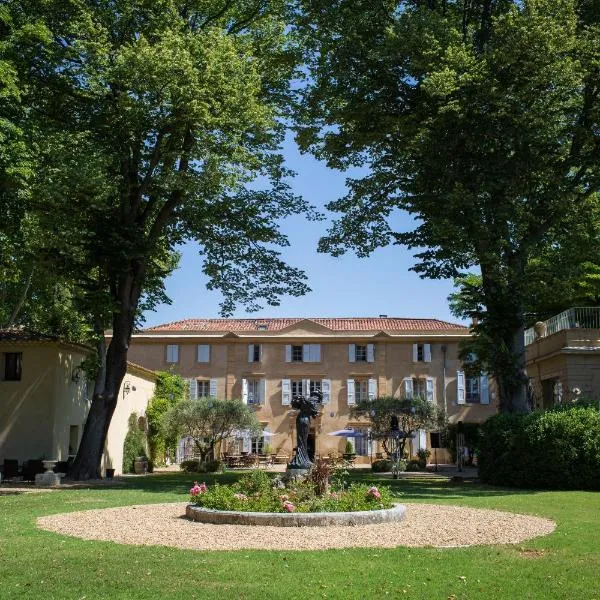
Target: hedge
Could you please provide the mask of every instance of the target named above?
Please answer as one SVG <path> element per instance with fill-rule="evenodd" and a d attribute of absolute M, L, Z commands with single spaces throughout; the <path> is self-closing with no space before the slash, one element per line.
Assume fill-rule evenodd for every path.
<path fill-rule="evenodd" d="M 479 476 L 483 483 L 524 488 L 566 489 L 579 489 L 600 490 L 600 412 L 593 408 L 576 408 L 536 412 L 526 415 L 500 414 L 490 418 L 482 425 L 478 451 Z"/>

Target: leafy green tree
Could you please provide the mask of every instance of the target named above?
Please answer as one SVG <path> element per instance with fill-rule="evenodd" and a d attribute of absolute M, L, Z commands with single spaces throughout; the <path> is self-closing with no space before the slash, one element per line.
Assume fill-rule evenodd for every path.
<path fill-rule="evenodd" d="M 312 213 L 307 204 L 290 193 L 279 147 L 284 135 L 283 121 L 289 110 L 289 79 L 294 78 L 297 50 L 287 29 L 285 0 L 220 2 L 216 0 L 110 0 L 106 2 L 9 0 L 1 7 L 10 21 L 0 56 L 17 73 L 26 109 L 14 117 L 36 157 L 36 174 L 30 185 L 31 209 L 43 234 L 41 253 L 56 273 L 68 275 L 76 286 L 99 345 L 100 363 L 93 400 L 72 474 L 76 478 L 98 477 L 103 446 L 126 367 L 127 351 L 137 316 L 146 301 L 152 305 L 163 292 L 162 282 L 172 266 L 177 245 L 191 239 L 199 243 L 210 288 L 223 292 L 223 313 L 228 314 L 239 304 L 255 310 L 263 301 L 275 305 L 282 294 L 301 295 L 307 291 L 304 273 L 283 263 L 277 248 L 288 243 L 277 227 L 280 220 L 293 213 Z M 38 33 L 34 44 L 18 32 L 33 28 Z M 101 330 L 112 329 L 105 353 Z"/>
<path fill-rule="evenodd" d="M 205 462 L 214 452 L 216 446 L 226 439 L 232 436 L 236 430 L 245 431 L 252 435 L 257 435 L 261 433 L 262 427 L 253 410 L 239 400 L 220 400 L 213 398 L 201 398 L 197 400 L 184 400 L 178 404 L 165 415 L 165 429 L 172 438 L 191 437 L 199 454 L 201 462 Z"/>
<path fill-rule="evenodd" d="M 438 429 L 443 427 L 444 415 L 435 404 L 424 399 L 419 396 L 413 397 L 380 397 L 373 401 L 369 400 L 359 402 L 352 409 L 352 416 L 359 418 L 366 418 L 370 421 L 371 433 L 372 438 L 381 441 L 384 449 L 389 457 L 401 458 L 405 455 L 407 439 L 411 438 L 419 429 Z"/>
<path fill-rule="evenodd" d="M 331 167 L 344 169 L 358 164 L 369 168 L 366 176 L 349 180 L 349 195 L 328 205 L 341 216 L 320 244 L 320 250 L 338 255 L 351 248 L 364 257 L 380 246 L 398 243 L 416 251 L 415 271 L 428 278 L 458 277 L 474 267 L 481 269 L 481 305 L 485 311 L 485 334 L 493 344 L 489 368 L 498 385 L 501 410 L 527 411 L 523 348 L 526 302 L 526 267 L 540 246 L 548 248 L 567 215 L 581 224 L 586 218 L 586 203 L 596 202 L 600 176 L 600 77 L 600 28 L 594 3 L 571 0 L 482 1 L 383 1 L 305 0 L 299 26 L 309 44 L 309 78 L 302 93 L 303 118 L 297 129 L 301 147 L 326 160 Z M 398 210 L 405 210 L 414 218 L 416 226 L 411 232 L 393 227 Z"/>
<path fill-rule="evenodd" d="M 585 203 L 586 219 L 567 214 L 560 224 L 551 234 L 547 243 L 539 244 L 529 257 L 525 266 L 524 287 L 524 308 L 526 325 L 531 326 L 537 321 L 544 320 L 573 306 L 595 306 L 600 304 L 600 207 L 594 199 Z M 488 330 L 487 313 L 481 275 L 470 273 L 455 279 L 456 291 L 448 297 L 451 310 L 458 317 L 474 319 L 474 337 L 463 343 L 461 353 L 467 369 L 476 373 L 487 368 L 492 361 L 495 348 L 495 341 Z M 469 360 L 474 354 L 477 360 Z"/>
<path fill-rule="evenodd" d="M 185 399 L 186 385 L 184 380 L 180 376 L 167 372 L 158 372 L 154 394 L 149 403 L 146 412 L 148 423 L 148 443 L 150 458 L 154 465 L 163 465 L 167 456 L 174 456 L 176 449 L 177 439 L 169 435 L 165 428 L 165 416 L 172 408 Z"/>

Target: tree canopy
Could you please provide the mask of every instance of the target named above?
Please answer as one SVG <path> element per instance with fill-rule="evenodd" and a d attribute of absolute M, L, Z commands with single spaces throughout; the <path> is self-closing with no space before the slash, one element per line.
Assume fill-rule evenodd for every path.
<path fill-rule="evenodd" d="M 352 408 L 352 416 L 360 418 L 366 418 L 370 421 L 372 437 L 381 441 L 387 455 L 402 459 L 405 453 L 407 440 L 415 435 L 418 430 L 442 429 L 444 425 L 444 415 L 437 405 L 419 396 L 413 397 L 381 397 L 374 400 L 361 401 Z"/>
<path fill-rule="evenodd" d="M 222 3 L 215 0 L 110 0 L 105 2 L 9 0 L 2 5 L 1 71 L 14 81 L 17 109 L 7 116 L 36 165 L 27 182 L 26 213 L 32 216 L 40 233 L 35 253 L 56 276 L 67 275 L 81 311 L 100 345 L 104 328 L 112 331 L 72 475 L 79 478 L 97 477 L 105 438 L 125 370 L 128 344 L 141 308 L 165 299 L 162 282 L 175 264 L 177 245 L 192 239 L 199 244 L 209 288 L 223 292 L 222 312 L 229 315 L 237 304 L 256 310 L 262 303 L 277 304 L 282 294 L 301 295 L 308 290 L 305 273 L 282 262 L 278 248 L 288 243 L 277 227 L 281 219 L 300 212 L 315 217 L 309 206 L 291 193 L 286 180 L 289 175 L 279 151 L 289 110 L 289 80 L 295 76 L 298 51 L 286 26 L 286 3 L 282 0 L 265 3 L 243 0 Z M 11 206 L 20 206 L 16 195 L 26 187 L 18 185 L 10 197 Z"/>
<path fill-rule="evenodd" d="M 165 415 L 165 429 L 172 438 L 188 437 L 192 439 L 202 462 L 206 461 L 208 456 L 213 452 L 217 444 L 230 437 L 237 431 L 242 431 L 251 435 L 259 435 L 262 431 L 262 427 L 253 410 L 239 400 L 221 400 L 214 398 L 201 398 L 197 400 L 185 400 L 179 403 Z"/>
<path fill-rule="evenodd" d="M 357 2 L 305 0 L 300 27 L 308 39 L 310 76 L 302 93 L 303 118 L 297 129 L 300 146 L 338 168 L 362 165 L 369 168 L 366 176 L 349 180 L 349 195 L 328 204 L 341 215 L 320 244 L 320 250 L 338 255 L 350 249 L 365 257 L 378 247 L 396 243 L 416 250 L 415 271 L 425 278 L 459 277 L 475 266 L 481 271 L 481 305 L 485 311 L 486 333 L 496 348 L 490 355 L 490 369 L 498 384 L 501 409 L 527 411 L 523 366 L 523 335 L 526 299 L 526 267 L 540 247 L 550 249 L 566 218 L 584 224 L 590 202 L 596 203 L 600 179 L 600 27 L 596 4 L 571 0 L 537 0 L 492 2 L 412 1 Z M 393 224 L 397 210 L 407 211 L 416 221 L 413 231 L 396 230 Z"/>

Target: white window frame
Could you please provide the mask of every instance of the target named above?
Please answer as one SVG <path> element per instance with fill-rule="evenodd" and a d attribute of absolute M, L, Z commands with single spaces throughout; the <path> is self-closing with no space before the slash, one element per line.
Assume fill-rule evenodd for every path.
<path fill-rule="evenodd" d="M 210 380 L 195 380 L 197 390 L 196 393 L 196 398 L 206 397 L 210 397 Z"/>
<path fill-rule="evenodd" d="M 261 362 L 262 358 L 262 344 L 248 344 L 248 363 L 254 363 Z M 256 358 L 257 353 L 259 358 Z M 256 348 L 257 349 L 258 347 L 258 353 Z"/>

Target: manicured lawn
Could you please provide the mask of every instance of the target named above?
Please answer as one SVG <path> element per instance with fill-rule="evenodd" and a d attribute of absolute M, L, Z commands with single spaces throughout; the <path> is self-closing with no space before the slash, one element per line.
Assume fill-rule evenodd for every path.
<path fill-rule="evenodd" d="M 161 547 L 134 547 L 105 542 L 89 542 L 35 529 L 35 520 L 40 515 L 102 507 L 186 500 L 192 477 L 188 475 L 172 474 L 130 479 L 126 486 L 110 489 L 70 490 L 48 493 L 0 496 L 0 598 L 81 599 L 219 598 L 295 599 L 314 598 L 421 598 L 425 599 L 522 598 L 600 599 L 600 493 L 517 491 L 470 484 L 450 484 L 440 480 L 391 482 L 386 476 L 353 475 L 376 484 L 389 483 L 408 502 L 447 503 L 533 514 L 552 518 L 559 524 L 554 534 L 515 546 L 491 546 L 454 549 L 367 549 L 300 552 L 249 551 L 229 552 L 194 552 Z M 223 475 L 216 479 L 231 481 L 234 475 Z M 214 476 L 203 477 L 210 485 Z"/>

